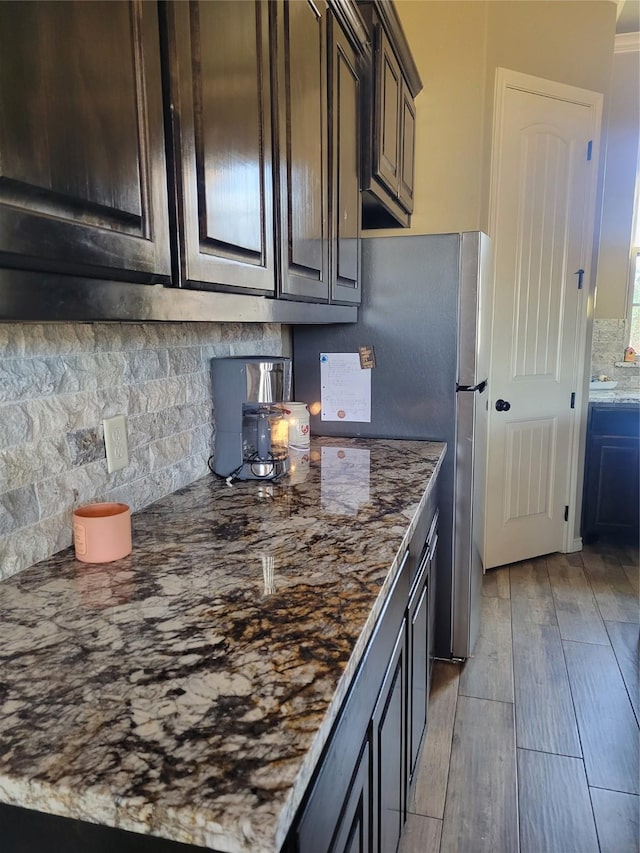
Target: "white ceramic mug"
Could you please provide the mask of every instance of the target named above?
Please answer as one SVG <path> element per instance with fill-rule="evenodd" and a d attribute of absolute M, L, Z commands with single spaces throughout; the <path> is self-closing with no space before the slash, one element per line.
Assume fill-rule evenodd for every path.
<path fill-rule="evenodd" d="M 309 411 L 306 403 L 300 402 L 286 402 L 282 404 L 282 408 L 288 423 L 288 441 L 289 447 L 300 449 L 307 449 L 310 445 L 310 434 Z"/>

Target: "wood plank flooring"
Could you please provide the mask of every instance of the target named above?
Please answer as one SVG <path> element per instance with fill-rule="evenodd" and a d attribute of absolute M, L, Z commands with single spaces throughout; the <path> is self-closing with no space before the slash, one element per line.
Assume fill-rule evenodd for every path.
<path fill-rule="evenodd" d="M 400 853 L 640 853 L 640 732 L 638 654 L 640 646 L 639 549 L 600 541 L 573 555 L 556 554 L 489 571 L 484 578 L 480 636 L 472 657 L 462 665 L 436 661 L 429 705 L 429 724 L 412 791 Z"/>

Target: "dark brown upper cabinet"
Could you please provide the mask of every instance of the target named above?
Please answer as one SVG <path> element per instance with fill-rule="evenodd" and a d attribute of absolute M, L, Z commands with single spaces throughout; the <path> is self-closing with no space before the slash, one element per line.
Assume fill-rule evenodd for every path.
<path fill-rule="evenodd" d="M 361 82 L 363 73 L 361 58 L 331 12 L 329 18 L 330 68 L 329 114 L 331 123 L 330 154 L 331 187 L 330 206 L 331 231 L 330 235 L 331 291 L 332 302 L 359 304 L 361 300 L 360 264 L 361 200 L 360 138 L 361 134 L 360 114 Z"/>
<path fill-rule="evenodd" d="M 198 289 L 229 289 L 271 294 L 286 300 L 356 304 L 360 301 L 359 278 L 360 201 L 359 114 L 360 70 L 358 55 L 325 0 L 199 2 L 167 4 L 164 35 L 169 74 L 170 127 L 178 242 L 173 251 L 179 262 L 174 274 L 182 286 Z"/>
<path fill-rule="evenodd" d="M 0 267 L 149 283 L 170 281 L 171 271 L 157 5 L 133 0 L 126 2 L 0 2 Z"/>
<path fill-rule="evenodd" d="M 199 289 L 216 288 L 242 288 L 248 291 L 275 293 L 276 281 L 273 206 L 273 164 L 269 10 L 266 0 L 218 0 L 214 2 L 180 2 L 167 4 L 164 32 L 170 85 L 170 118 L 178 243 L 175 247 L 176 262 L 175 277 L 182 286 Z"/>
<path fill-rule="evenodd" d="M 276 22 L 276 55 L 277 60 L 279 171 L 281 277 L 280 294 L 286 298 L 306 298 L 328 302 L 330 277 L 329 258 L 329 198 L 330 184 L 328 151 L 329 147 L 327 95 L 327 7 L 324 0 L 299 0 L 288 2 L 279 1 L 274 7 Z"/>
<path fill-rule="evenodd" d="M 359 92 L 368 32 L 353 0 L 192 0 L 188 2 L 39 0 L 32 2 L 0 2 L 0 321 L 95 320 L 196 320 L 248 322 L 354 322 L 360 297 L 359 268 L 360 221 Z"/>
<path fill-rule="evenodd" d="M 277 19 L 278 92 L 280 235 L 279 242 L 281 254 L 280 295 L 287 298 L 316 300 L 348 305 L 360 303 L 360 243 L 361 221 L 360 164 L 360 96 L 362 71 L 362 53 L 356 49 L 366 37 L 364 26 L 352 4 L 342 2 L 326 3 L 322 0 L 298 0 L 273 4 Z"/>
<path fill-rule="evenodd" d="M 423 87 L 394 6 L 389 0 L 359 0 L 358 4 L 367 24 L 373 46 L 373 55 L 363 99 L 363 114 L 367 131 L 363 139 L 362 151 L 363 171 L 363 227 L 368 228 L 409 226 L 414 201 L 415 97 Z"/>

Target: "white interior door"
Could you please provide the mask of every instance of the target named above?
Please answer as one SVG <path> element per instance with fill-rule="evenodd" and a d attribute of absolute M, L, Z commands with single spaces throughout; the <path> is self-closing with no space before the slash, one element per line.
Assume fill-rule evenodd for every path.
<path fill-rule="evenodd" d="M 489 416 L 485 518 L 484 563 L 485 569 L 573 547 L 572 523 L 579 509 L 575 505 L 578 437 L 582 397 L 586 308 L 594 219 L 594 208 L 601 95 L 498 69 L 492 167 L 491 234 L 494 246 L 494 278 L 489 389 Z"/>

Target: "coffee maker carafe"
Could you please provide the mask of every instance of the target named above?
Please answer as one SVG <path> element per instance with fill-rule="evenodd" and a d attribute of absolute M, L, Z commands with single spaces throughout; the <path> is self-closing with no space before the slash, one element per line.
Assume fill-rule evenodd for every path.
<path fill-rule="evenodd" d="M 211 362 L 214 415 L 216 425 L 213 467 L 215 473 L 226 478 L 245 480 L 276 480 L 288 472 L 288 427 L 280 404 L 291 397 L 291 360 L 284 357 L 252 356 L 213 358 Z"/>

